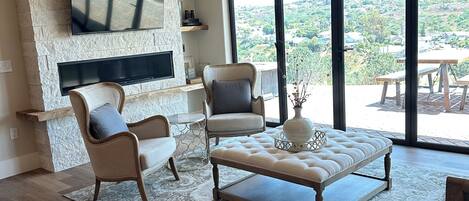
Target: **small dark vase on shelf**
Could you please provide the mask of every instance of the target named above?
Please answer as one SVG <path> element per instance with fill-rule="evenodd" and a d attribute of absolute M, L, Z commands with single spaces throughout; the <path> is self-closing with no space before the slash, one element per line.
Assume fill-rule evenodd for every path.
<path fill-rule="evenodd" d="M 198 18 L 195 18 L 195 11 L 193 10 L 185 10 L 184 13 L 184 19 L 182 23 L 183 26 L 198 26 L 202 24 Z"/>

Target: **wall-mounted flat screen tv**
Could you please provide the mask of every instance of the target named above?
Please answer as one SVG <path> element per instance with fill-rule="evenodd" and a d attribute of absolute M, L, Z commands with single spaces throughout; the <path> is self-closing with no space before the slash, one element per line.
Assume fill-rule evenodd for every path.
<path fill-rule="evenodd" d="M 104 32 L 108 32 L 132 30 L 149 29 L 162 28 L 164 25 L 164 0 L 71 0 L 72 30 L 73 35 L 80 34 Z"/>

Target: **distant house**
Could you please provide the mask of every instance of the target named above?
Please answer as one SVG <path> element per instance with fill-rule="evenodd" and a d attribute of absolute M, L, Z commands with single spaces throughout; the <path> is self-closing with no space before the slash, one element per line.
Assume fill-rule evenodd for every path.
<path fill-rule="evenodd" d="M 331 32 L 329 31 L 324 31 L 326 32 L 322 32 L 318 34 L 318 44 L 322 45 L 326 45 L 326 44 L 330 43 L 331 39 Z"/>
<path fill-rule="evenodd" d="M 344 38 L 345 46 L 352 47 L 364 40 L 364 36 L 361 33 L 357 32 L 349 32 L 344 34 Z"/>
<path fill-rule="evenodd" d="M 386 45 L 388 46 L 381 47 L 380 50 L 381 53 L 389 53 L 396 57 L 396 58 L 401 57 L 403 57 L 405 54 L 405 46 L 401 45 Z"/>

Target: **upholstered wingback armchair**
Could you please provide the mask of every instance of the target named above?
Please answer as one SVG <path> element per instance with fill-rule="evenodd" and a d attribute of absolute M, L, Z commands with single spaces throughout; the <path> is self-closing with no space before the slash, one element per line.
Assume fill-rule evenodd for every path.
<path fill-rule="evenodd" d="M 255 97 L 256 77 L 257 74 L 256 69 L 252 64 L 246 63 L 241 63 L 237 64 L 211 65 L 205 67 L 203 73 L 203 82 L 206 93 L 206 98 L 203 109 L 206 117 L 206 130 L 208 138 L 207 142 L 208 144 L 210 138 L 216 138 L 216 144 L 219 144 L 219 137 L 230 137 L 248 135 L 265 131 L 265 120 L 264 101 L 262 96 Z M 214 114 L 213 96 L 212 85 L 214 80 L 219 81 L 249 80 L 251 92 L 251 112 L 235 113 L 230 113 Z M 229 95 L 233 96 L 236 94 L 229 94 Z"/>
<path fill-rule="evenodd" d="M 168 121 L 164 116 L 158 115 L 151 117 L 136 123 L 127 124 L 129 132 L 122 132 L 103 139 L 97 139 L 92 136 L 90 129 L 90 113 L 95 109 L 106 104 L 109 104 L 116 108 L 119 113 L 122 113 L 125 97 L 124 91 L 120 85 L 113 83 L 100 83 L 69 91 L 71 101 L 87 151 L 89 155 L 91 163 L 96 179 L 94 200 L 97 200 L 101 181 L 110 182 L 129 180 L 136 180 L 143 201 L 148 199 L 145 192 L 143 175 L 164 166 L 168 161 L 170 165 L 176 180 L 180 180 L 172 157 L 176 147 L 175 139 L 170 134 L 170 129 Z"/>

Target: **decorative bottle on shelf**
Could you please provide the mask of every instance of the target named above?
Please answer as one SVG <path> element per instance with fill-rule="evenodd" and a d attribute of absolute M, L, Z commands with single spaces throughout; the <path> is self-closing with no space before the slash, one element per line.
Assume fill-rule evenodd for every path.
<path fill-rule="evenodd" d="M 295 115 L 293 118 L 286 121 L 285 122 L 283 126 L 283 130 L 286 138 L 290 141 L 296 144 L 301 144 L 305 143 L 310 140 L 314 133 L 312 121 L 310 119 L 302 117 L 301 111 L 303 107 L 294 107 Z"/>
<path fill-rule="evenodd" d="M 195 12 L 196 11 L 192 10 L 190 12 L 190 19 L 195 19 Z"/>

